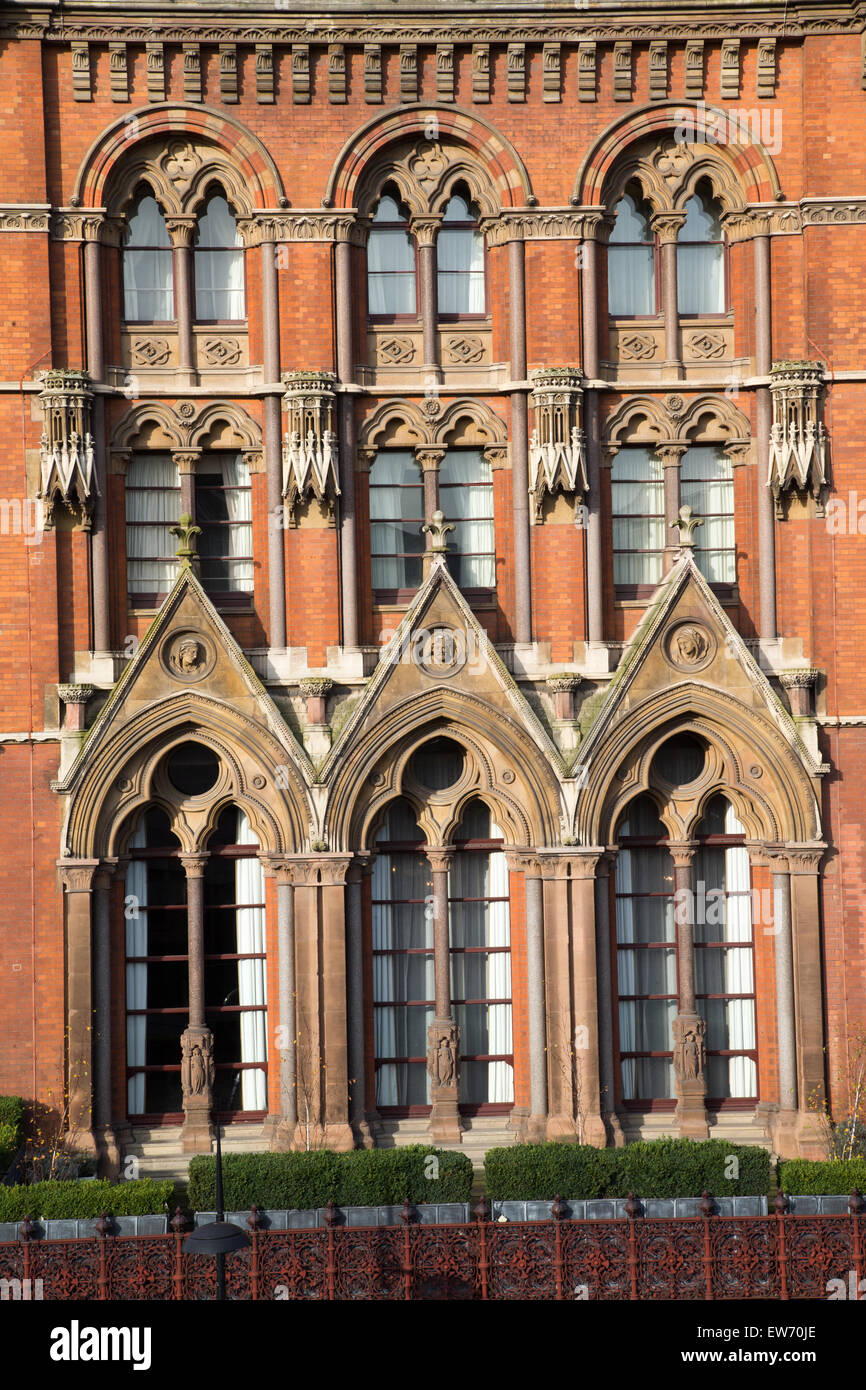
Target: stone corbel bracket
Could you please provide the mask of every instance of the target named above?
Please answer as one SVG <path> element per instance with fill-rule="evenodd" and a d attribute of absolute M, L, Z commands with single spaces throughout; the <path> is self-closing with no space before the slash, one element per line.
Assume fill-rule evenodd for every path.
<path fill-rule="evenodd" d="M 584 496 L 588 490 L 585 441 L 581 412 L 583 392 L 581 371 L 573 368 L 547 368 L 534 371 L 529 375 L 534 387 L 530 399 L 535 415 L 535 427 L 530 438 L 529 459 L 531 513 L 534 523 L 542 520 L 544 497 L 560 491 L 566 494 Z"/>

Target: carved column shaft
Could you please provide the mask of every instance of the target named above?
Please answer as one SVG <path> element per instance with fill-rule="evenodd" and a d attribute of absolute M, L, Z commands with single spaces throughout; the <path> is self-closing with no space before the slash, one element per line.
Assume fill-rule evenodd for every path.
<path fill-rule="evenodd" d="M 602 601 L 603 579 L 602 528 L 600 493 L 600 446 L 598 422 L 598 391 L 589 388 L 584 399 L 584 424 L 586 435 L 588 484 L 588 513 L 586 533 L 587 634 L 589 642 L 603 641 L 603 605 Z M 594 238 L 583 241 L 584 266 L 581 280 L 582 288 L 583 369 L 587 378 L 594 381 L 599 374 L 598 303 L 598 242 Z"/>
<path fill-rule="evenodd" d="M 204 1028 L 204 953 L 203 930 L 204 908 L 204 877 L 206 857 L 202 855 L 182 855 L 181 859 L 186 873 L 187 891 L 188 966 L 189 982 L 189 1027 Z"/>
<path fill-rule="evenodd" d="M 454 852 L 442 850 L 427 850 L 432 872 L 432 889 L 435 1009 L 433 1022 L 428 1029 L 428 1072 L 430 1077 L 431 1109 L 429 1132 L 432 1139 L 441 1142 L 457 1142 L 461 1138 L 458 1108 L 459 1056 L 459 1030 L 452 1016 L 450 973 L 448 893 L 448 873 Z"/>
<path fill-rule="evenodd" d="M 353 865 L 349 872 L 347 887 L 348 1024 L 349 1112 L 353 1133 L 363 1143 L 369 1146 L 372 1142 L 366 1116 L 365 1029 L 365 1004 L 363 948 L 362 871 L 359 865 Z"/>
<path fill-rule="evenodd" d="M 677 914 L 678 981 L 679 1013 L 693 1015 L 695 1011 L 694 937 L 694 910 L 684 911 L 680 909 Z M 671 844 L 670 849 L 674 862 L 674 876 L 675 904 L 693 903 L 692 886 L 692 862 L 694 849 Z"/>
<path fill-rule="evenodd" d="M 798 1101 L 793 947 L 791 925 L 791 888 L 789 871 L 772 861 L 776 992 L 779 1068 L 779 1103 L 782 1110 L 796 1110 Z"/>
<path fill-rule="evenodd" d="M 758 388 L 756 394 L 759 580 L 759 636 L 765 640 L 775 640 L 777 633 L 775 557 L 775 520 L 772 490 L 768 482 L 769 452 L 772 412 L 771 394 L 768 386 Z M 760 376 L 770 375 L 772 354 L 771 263 L 770 236 L 760 235 L 754 238 L 756 373 Z"/>
<path fill-rule="evenodd" d="M 661 250 L 662 295 L 665 332 L 665 367 L 674 369 L 679 373 L 683 370 L 680 354 L 677 267 L 677 247 L 675 239 L 662 241 Z"/>
<path fill-rule="evenodd" d="M 610 933 L 610 876 L 613 869 L 611 858 L 605 855 L 602 859 L 595 882 L 595 904 L 598 1022 L 599 1074 L 601 1111 L 617 1142 L 622 1143 L 622 1132 L 615 1108 L 615 1088 L 612 1001 L 612 971 Z"/>
<path fill-rule="evenodd" d="M 511 443 L 515 610 L 514 637 L 517 644 L 528 644 L 532 642 L 530 536 L 528 494 L 528 430 L 526 393 L 522 389 L 511 392 Z M 525 250 L 523 240 L 514 240 L 508 243 L 509 269 L 509 343 L 511 375 L 513 380 L 524 380 L 526 375 Z"/>
<path fill-rule="evenodd" d="M 97 394 L 93 398 L 92 421 L 96 489 L 91 534 L 91 577 L 93 612 L 93 647 L 96 652 L 110 651 L 109 564 L 105 505 L 106 477 L 104 408 L 103 398 Z M 85 304 L 88 370 L 94 384 L 104 380 L 104 351 L 101 272 L 101 244 L 95 240 L 85 242 Z"/>
<path fill-rule="evenodd" d="M 94 886 L 94 1014 L 95 1042 L 96 1122 L 100 1131 L 104 1132 L 111 1124 L 111 1036 L 110 903 L 111 879 L 107 872 L 101 870 L 96 876 Z"/>
<path fill-rule="evenodd" d="M 544 936 L 542 881 L 538 865 L 530 862 L 525 869 L 525 900 L 527 955 L 528 1013 L 530 1079 L 530 1135 L 537 1127 L 543 1139 L 548 1107 L 547 1062 L 545 1027 Z"/>
<path fill-rule="evenodd" d="M 432 896 L 434 955 L 435 1011 L 437 1019 L 449 1019 L 451 1015 L 450 965 L 448 909 L 448 874 L 451 856 L 444 853 L 430 857 L 432 872 Z"/>
<path fill-rule="evenodd" d="M 420 277 L 420 307 L 422 323 L 424 365 L 434 371 L 438 368 L 437 299 L 436 270 L 436 248 L 432 241 L 425 241 L 418 246 Z"/>
<path fill-rule="evenodd" d="M 282 525 L 282 500 L 281 401 L 280 394 L 269 394 L 264 401 L 264 439 L 268 518 L 269 645 L 279 650 L 286 647 L 286 618 L 284 529 Z M 261 248 L 263 333 L 263 367 L 265 382 L 272 384 L 280 382 L 279 311 L 278 280 L 275 243 L 265 241 Z"/>
<path fill-rule="evenodd" d="M 76 1147 L 91 1152 L 96 1148 L 93 1132 L 93 1053 L 92 935 L 91 922 L 93 877 L 99 861 L 85 861 L 63 864 L 61 868 L 64 885 L 67 1014 L 67 1033 L 66 1082 L 68 1098 L 68 1122 Z"/>
<path fill-rule="evenodd" d="M 189 245 L 175 243 L 173 247 L 173 263 L 178 339 L 178 366 L 180 371 L 191 374 L 194 367 L 194 355 L 192 321 L 192 250 Z"/>
<path fill-rule="evenodd" d="M 354 471 L 355 463 L 354 415 L 352 394 L 340 393 L 339 400 L 340 473 L 340 550 L 342 638 L 346 650 L 357 650 L 359 640 L 357 578 L 357 551 Z M 354 382 L 354 362 L 351 281 L 351 246 L 346 242 L 337 242 L 335 249 L 335 271 L 337 346 L 337 374 L 342 385 Z"/>
<path fill-rule="evenodd" d="M 681 1137 L 706 1138 L 708 1134 L 705 1099 L 706 1093 L 706 1077 L 705 1020 L 696 1013 L 694 955 L 694 897 L 692 883 L 692 862 L 696 845 L 689 843 L 671 843 L 669 847 L 674 864 L 674 876 L 678 969 L 678 1011 L 673 1023 L 673 1050 L 677 1097 L 677 1118 Z"/>
<path fill-rule="evenodd" d="M 280 1071 L 281 1115 L 290 1137 L 293 1137 L 297 1118 L 296 1036 L 297 1032 L 296 1005 L 294 900 L 294 888 L 291 882 L 281 880 L 277 882 L 279 1015 L 283 1046 L 280 1051 Z"/>

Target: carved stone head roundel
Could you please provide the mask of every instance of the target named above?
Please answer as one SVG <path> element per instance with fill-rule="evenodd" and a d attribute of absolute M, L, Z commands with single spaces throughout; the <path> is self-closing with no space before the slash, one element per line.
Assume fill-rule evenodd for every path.
<path fill-rule="evenodd" d="M 704 669 L 712 660 L 716 649 L 715 639 L 710 631 L 699 622 L 685 621 L 673 625 L 668 631 L 664 640 L 664 651 L 668 660 L 676 669 L 691 673 Z"/>
<path fill-rule="evenodd" d="M 174 678 L 189 682 L 199 681 L 211 672 L 215 663 L 215 653 L 209 640 L 201 634 L 189 631 L 184 631 L 173 634 L 167 638 L 162 647 L 161 656 L 163 666 Z"/>

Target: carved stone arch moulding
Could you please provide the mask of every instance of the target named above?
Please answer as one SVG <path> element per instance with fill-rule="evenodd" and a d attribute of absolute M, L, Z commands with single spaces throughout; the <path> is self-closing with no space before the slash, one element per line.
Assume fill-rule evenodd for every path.
<path fill-rule="evenodd" d="M 611 124 L 586 154 L 576 175 L 571 204 L 585 207 L 614 205 L 630 179 L 637 179 L 656 212 L 681 210 L 700 178 L 708 178 L 726 213 L 742 212 L 749 203 L 775 203 L 783 196 L 775 167 L 766 149 L 736 112 L 714 108 L 703 103 L 694 106 L 673 100 L 637 109 Z"/>
<path fill-rule="evenodd" d="M 482 699 L 440 686 L 401 702 L 359 736 L 336 765 L 328 800 L 327 818 L 329 843 L 340 851 L 369 849 L 375 822 L 386 802 L 401 794 L 405 770 L 415 750 L 434 737 L 446 736 L 465 747 L 473 780 L 457 783 L 438 825 L 439 843 L 444 843 L 467 799 L 477 794 L 492 807 L 508 843 L 528 847 L 558 843 L 560 813 L 559 783 L 551 767 L 526 732 Z M 409 780 L 406 793 L 417 802 L 419 791 Z"/>
<path fill-rule="evenodd" d="M 383 447 L 424 448 L 446 448 L 458 442 L 483 449 L 505 447 L 507 443 L 507 429 L 504 420 L 484 403 L 473 399 L 457 399 L 443 410 L 437 397 L 438 413 L 428 413 L 423 407 L 408 401 L 388 401 L 379 406 L 360 426 L 358 447 L 363 459 Z"/>
<path fill-rule="evenodd" d="M 668 393 L 664 398 L 646 395 L 630 397 L 621 403 L 607 418 L 604 424 L 603 435 L 608 463 L 625 444 L 641 444 L 656 448 L 668 446 L 685 450 L 697 443 L 718 443 L 737 461 L 743 461 L 752 440 L 749 419 L 722 394 L 708 394 L 690 399 L 678 393 Z"/>
<path fill-rule="evenodd" d="M 649 775 L 653 756 L 660 745 L 681 732 L 695 733 L 713 752 L 705 785 L 700 779 L 684 792 L 679 813 L 684 838 L 700 817 L 710 796 L 718 791 L 729 797 L 752 838 L 770 841 L 787 840 L 807 842 L 820 837 L 820 814 L 811 780 L 791 744 L 768 718 L 748 708 L 736 697 L 695 680 L 678 681 L 663 692 L 639 701 L 587 748 L 587 775 L 576 804 L 575 833 L 579 843 L 610 843 L 623 808 L 639 791 L 654 790 L 658 798 L 661 784 Z"/>
<path fill-rule="evenodd" d="M 530 181 L 524 165 L 512 144 L 482 117 L 472 112 L 437 103 L 402 105 L 398 112 L 388 111 L 377 114 L 350 136 L 333 165 L 322 206 L 341 208 L 356 207 L 366 215 L 384 183 L 383 175 L 389 166 L 400 169 L 404 181 L 400 186 L 413 213 L 440 211 L 447 192 L 457 176 L 466 180 L 482 212 L 492 216 L 502 209 L 535 204 Z M 399 141 L 399 153 L 391 148 Z"/>
<path fill-rule="evenodd" d="M 109 857 L 123 850 L 131 816 L 153 800 L 172 813 L 184 849 L 194 853 L 213 828 L 220 810 L 233 801 L 246 810 L 264 853 L 295 853 L 304 848 L 312 818 L 306 784 L 288 751 L 269 730 L 224 703 L 190 690 L 150 705 L 119 727 L 82 767 L 80 776 L 70 791 L 63 837 L 63 857 Z M 210 747 L 220 761 L 220 771 L 213 787 L 203 797 L 185 797 L 173 789 L 164 772 L 164 760 L 173 747 L 190 740 Z"/>
<path fill-rule="evenodd" d="M 162 447 L 189 450 L 200 450 L 210 445 L 233 448 L 246 454 L 254 454 L 262 450 L 262 432 L 260 424 L 238 405 L 228 401 L 217 401 L 201 406 L 192 401 L 182 400 L 171 406 L 157 401 L 141 403 L 126 410 L 115 426 L 111 436 L 110 450 L 117 453 L 127 451 L 143 439 Z"/>
<path fill-rule="evenodd" d="M 658 726 L 634 745 L 617 770 L 606 813 L 612 834 L 633 798 L 644 793 L 651 795 L 671 839 L 686 840 L 692 838 L 710 800 L 719 793 L 730 799 L 749 839 L 759 839 L 777 819 L 760 780 L 748 774 L 755 765 L 753 753 L 744 754 L 741 746 L 713 723 L 702 719 L 682 719 Z M 666 743 L 681 735 L 690 735 L 698 739 L 705 749 L 704 764 L 695 779 L 681 785 L 670 783 L 653 764 L 657 754 Z"/>
<path fill-rule="evenodd" d="M 75 208 L 106 208 L 113 216 L 128 203 L 138 182 L 145 178 L 166 211 L 180 214 L 196 211 L 209 181 L 222 182 L 239 215 L 250 215 L 257 209 L 282 207 L 285 193 L 277 167 L 261 141 L 238 120 L 206 105 L 194 108 L 174 103 L 160 103 L 116 120 L 97 137 L 81 162 L 70 203 Z"/>

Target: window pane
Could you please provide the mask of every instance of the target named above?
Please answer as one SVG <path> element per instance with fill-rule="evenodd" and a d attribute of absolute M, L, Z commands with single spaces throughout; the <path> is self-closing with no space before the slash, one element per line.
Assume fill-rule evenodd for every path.
<path fill-rule="evenodd" d="M 367 251 L 368 283 L 368 310 L 371 315 L 414 314 L 416 310 L 414 240 L 404 227 L 372 227 L 368 240 Z M 385 203 L 392 201 L 384 199 L 380 202 L 379 214 Z"/>
<path fill-rule="evenodd" d="M 437 239 L 437 285 L 438 309 L 441 314 L 482 314 L 485 310 L 484 259 L 483 238 L 480 232 L 472 228 L 442 228 Z"/>
<path fill-rule="evenodd" d="M 225 198 L 218 195 L 210 198 L 205 211 L 198 220 L 197 239 L 197 246 L 204 248 L 219 248 L 242 247 L 243 242 L 234 217 Z"/>
<path fill-rule="evenodd" d="M 172 250 L 134 250 L 126 249 L 123 254 L 124 316 L 127 321 L 165 322 L 174 319 L 173 278 Z"/>
<path fill-rule="evenodd" d="M 373 590 L 389 590 L 415 588 L 421 583 L 422 555 L 425 548 L 425 539 L 421 529 L 424 518 L 424 491 L 419 468 L 411 451 L 387 450 L 379 453 L 370 471 L 370 495 L 372 579 Z"/>
<path fill-rule="evenodd" d="M 176 466 L 168 454 L 134 454 L 129 463 L 126 479 L 126 523 L 127 587 L 130 595 L 155 595 L 167 593 L 177 575 L 176 541 L 170 534 L 169 527 L 176 523 L 180 512 L 180 485 Z"/>
<path fill-rule="evenodd" d="M 679 244 L 677 249 L 678 311 L 684 314 L 715 314 L 724 312 L 724 259 L 723 248 L 720 244 L 701 246 Z"/>
<path fill-rule="evenodd" d="M 637 447 L 627 447 L 620 450 L 614 461 L 611 472 L 611 492 L 612 502 L 614 581 L 616 586 L 657 584 L 660 580 L 662 571 L 662 552 L 665 544 L 664 525 L 664 483 L 662 462 L 649 450 Z"/>
<path fill-rule="evenodd" d="M 734 530 L 734 488 L 732 462 L 714 445 L 689 448 L 683 458 L 681 468 L 681 501 L 692 507 L 693 513 L 704 520 L 694 533 L 696 563 L 709 582 L 731 584 L 736 581 L 736 556 Z"/>
<path fill-rule="evenodd" d="M 653 234 L 644 207 L 638 208 L 631 196 L 625 195 L 616 206 L 615 213 L 615 222 L 608 241 L 612 244 L 623 243 L 653 243 Z"/>
<path fill-rule="evenodd" d="M 654 251 L 652 247 L 634 246 L 613 246 L 608 248 L 608 270 L 609 314 L 613 316 L 649 316 L 655 313 Z"/>
<path fill-rule="evenodd" d="M 448 536 L 452 548 L 448 558 L 449 569 L 461 588 L 491 589 L 495 587 L 495 551 L 492 472 L 490 464 L 479 450 L 450 450 L 440 465 L 439 484 L 440 506 L 447 519 L 455 524 L 455 531 Z"/>
<path fill-rule="evenodd" d="M 196 522 L 202 529 L 198 547 L 201 558 L 201 582 L 207 591 L 215 594 L 252 592 L 254 588 L 252 550 L 251 498 L 249 475 L 239 455 L 210 454 L 204 456 L 195 480 Z"/>

